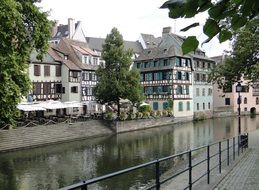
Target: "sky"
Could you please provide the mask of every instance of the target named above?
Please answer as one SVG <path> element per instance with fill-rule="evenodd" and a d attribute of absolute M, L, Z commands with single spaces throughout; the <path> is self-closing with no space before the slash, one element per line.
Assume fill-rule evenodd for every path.
<path fill-rule="evenodd" d="M 158 8 L 167 0 L 88 0 L 42 0 L 42 2 L 37 5 L 44 11 L 49 11 L 49 19 L 53 20 L 57 20 L 59 24 L 67 24 L 69 18 L 73 18 L 76 22 L 81 20 L 84 33 L 87 37 L 98 37 L 105 38 L 114 26 L 118 29 L 123 36 L 124 40 L 137 41 L 141 33 L 152 34 L 156 37 L 162 36 L 162 27 L 172 26 L 172 32 L 182 36 L 188 36 L 193 35 L 197 37 L 201 44 L 207 37 L 202 32 L 202 27 L 206 20 L 207 13 L 200 14 L 190 19 L 172 19 L 168 17 L 168 9 L 162 9 Z M 222 55 L 224 49 L 230 49 L 230 42 L 226 42 L 222 44 L 219 44 L 218 40 L 215 36 L 209 43 L 204 45 L 200 48 L 205 51 L 207 56 L 211 57 L 212 56 Z M 180 32 L 181 29 L 195 22 L 200 22 L 201 26 L 191 29 L 186 32 Z"/>

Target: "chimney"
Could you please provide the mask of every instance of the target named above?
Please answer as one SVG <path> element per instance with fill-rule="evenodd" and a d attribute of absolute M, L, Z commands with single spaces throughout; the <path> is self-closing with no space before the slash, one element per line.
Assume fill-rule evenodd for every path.
<path fill-rule="evenodd" d="M 54 37 L 56 34 L 58 30 L 58 22 L 60 21 L 56 20 L 55 20 L 53 24 L 51 32 L 51 36 Z"/>
<path fill-rule="evenodd" d="M 170 34 L 172 29 L 171 27 L 164 27 L 162 33 L 162 37 L 167 34 Z"/>
<path fill-rule="evenodd" d="M 71 18 L 68 18 L 68 31 L 69 35 L 68 38 L 71 39 L 72 39 L 75 31 L 75 20 Z"/>

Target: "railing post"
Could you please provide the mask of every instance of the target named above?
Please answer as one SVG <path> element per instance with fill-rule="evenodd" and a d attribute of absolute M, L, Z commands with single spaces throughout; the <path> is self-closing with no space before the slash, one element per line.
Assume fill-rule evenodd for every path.
<path fill-rule="evenodd" d="M 221 142 L 219 142 L 219 173 L 221 173 Z"/>
<path fill-rule="evenodd" d="M 238 139 L 238 157 L 240 154 L 240 148 L 241 144 L 240 144 L 242 140 L 242 138 L 240 141 L 241 136 L 239 134 Z"/>
<path fill-rule="evenodd" d="M 160 173 L 159 162 L 159 160 L 157 160 L 156 165 L 156 190 L 160 190 L 160 175 L 159 177 Z"/>
<path fill-rule="evenodd" d="M 190 150 L 188 154 L 189 160 L 189 190 L 193 189 L 192 188 L 192 151 Z"/>
<path fill-rule="evenodd" d="M 207 182 L 209 185 L 210 181 L 210 145 L 208 145 L 207 148 Z"/>
<path fill-rule="evenodd" d="M 233 137 L 233 160 L 235 160 L 235 137 Z"/>
<path fill-rule="evenodd" d="M 227 139 L 227 164 L 229 167 L 229 139 Z"/>

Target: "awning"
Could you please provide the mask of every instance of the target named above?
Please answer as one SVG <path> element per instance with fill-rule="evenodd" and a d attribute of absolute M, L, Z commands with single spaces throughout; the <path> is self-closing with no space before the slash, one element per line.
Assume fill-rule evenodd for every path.
<path fill-rule="evenodd" d="M 21 104 L 17 105 L 17 107 L 19 110 L 26 111 L 45 111 L 46 109 L 42 107 L 38 106 L 34 104 Z"/>
<path fill-rule="evenodd" d="M 76 101 L 73 101 L 69 102 L 64 102 L 64 103 L 68 108 L 79 107 L 83 107 L 82 103 Z"/>
<path fill-rule="evenodd" d="M 59 101 L 45 101 L 47 102 L 42 102 L 37 105 L 46 109 L 52 109 L 50 110 L 55 109 L 61 109 L 69 107 L 65 104 Z"/>

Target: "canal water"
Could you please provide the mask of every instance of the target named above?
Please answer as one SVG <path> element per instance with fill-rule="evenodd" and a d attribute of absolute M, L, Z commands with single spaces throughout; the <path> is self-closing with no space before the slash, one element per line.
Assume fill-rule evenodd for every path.
<path fill-rule="evenodd" d="M 167 156 L 210 143 L 237 135 L 238 131 L 237 122 L 237 117 L 231 117 L 227 118 L 219 118 L 196 122 L 192 122 L 170 126 L 166 126 L 116 135 L 79 141 L 33 149 L 0 154 L 0 190 L 49 190 L 56 189 L 84 180 L 89 179 L 113 172 L 146 162 L 159 158 Z M 140 189 L 144 187 L 154 179 L 154 168 L 151 167 L 144 169 L 105 181 L 92 186 L 88 189 L 107 189 L 111 190 L 134 189 Z M 250 132 L 259 129 L 259 117 L 253 117 L 247 116 L 241 118 L 242 132 Z"/>

